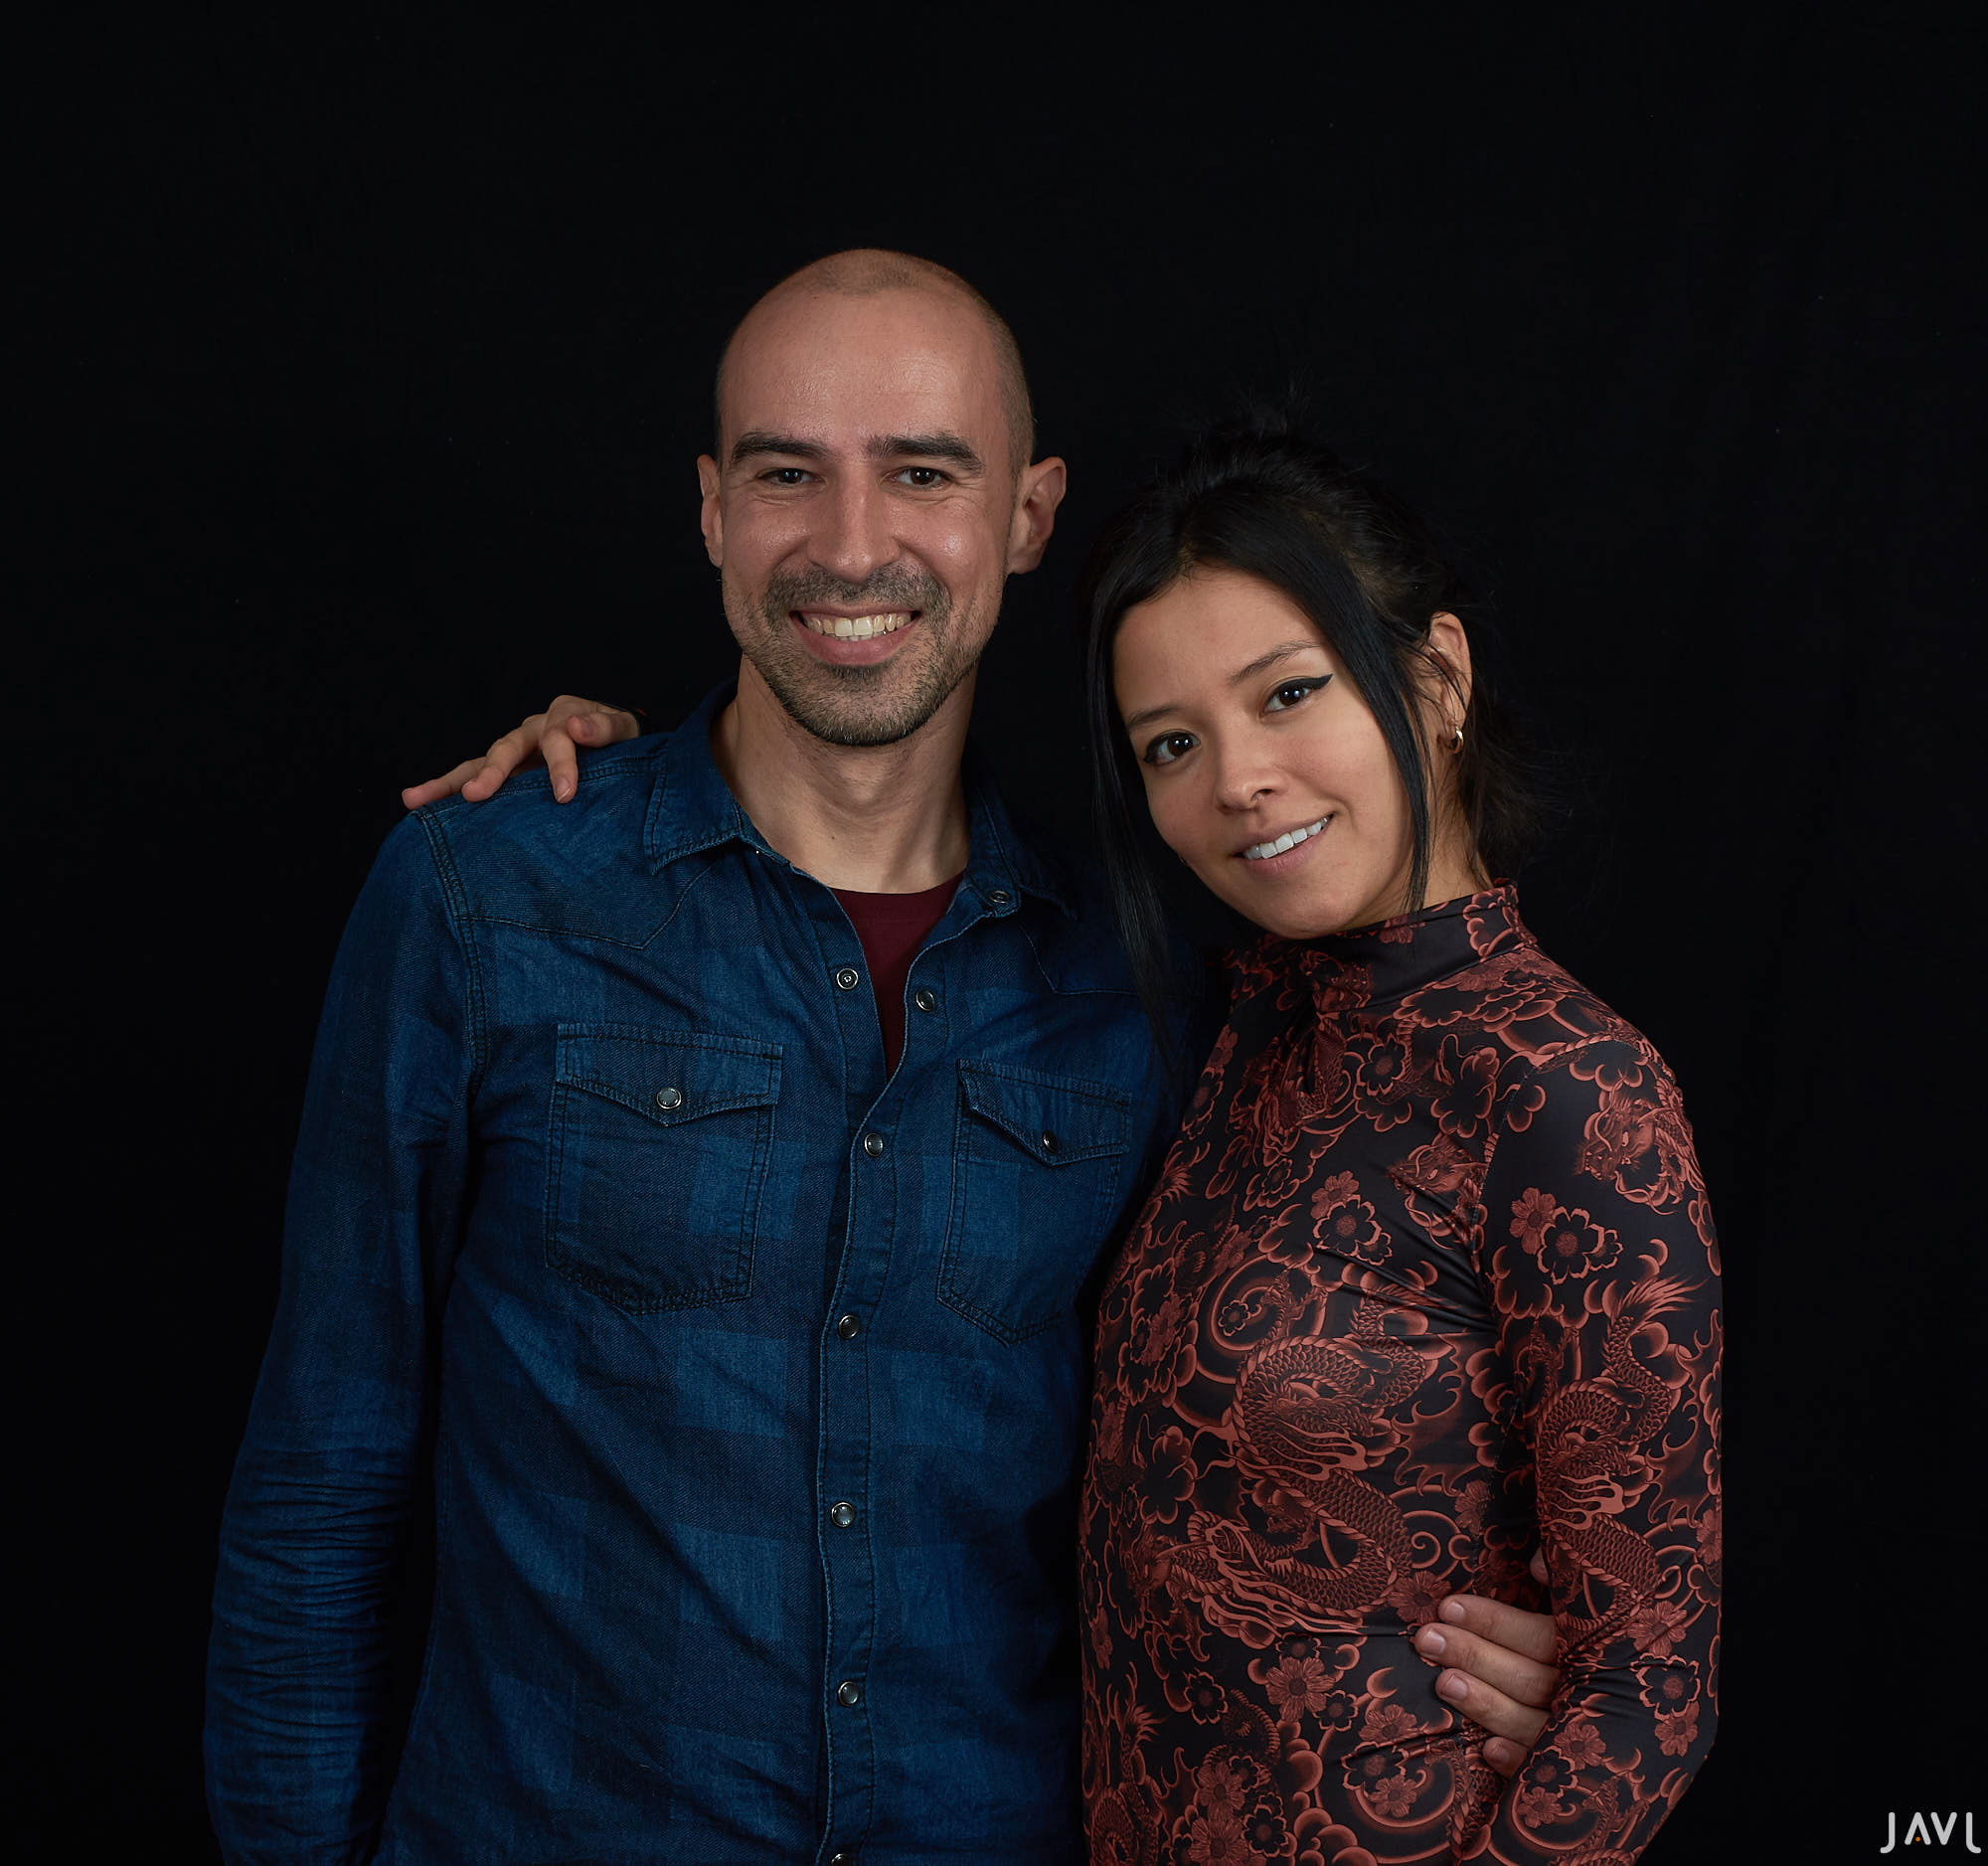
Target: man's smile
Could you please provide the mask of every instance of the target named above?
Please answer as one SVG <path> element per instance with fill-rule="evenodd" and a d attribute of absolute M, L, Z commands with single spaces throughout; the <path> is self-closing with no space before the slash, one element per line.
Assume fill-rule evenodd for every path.
<path fill-rule="evenodd" d="M 812 606 L 788 610 L 789 621 L 800 641 L 815 661 L 834 667 L 866 667 L 894 659 L 924 619 L 925 611 L 920 608 L 873 609 L 857 613 Z"/>
<path fill-rule="evenodd" d="M 901 610 L 854 615 L 818 610 L 793 611 L 815 633 L 843 639 L 864 639 L 893 632 L 914 619 L 918 611 Z"/>

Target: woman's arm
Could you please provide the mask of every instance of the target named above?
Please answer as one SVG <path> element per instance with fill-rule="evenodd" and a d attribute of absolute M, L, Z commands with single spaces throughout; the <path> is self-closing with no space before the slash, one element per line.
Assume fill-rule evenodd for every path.
<path fill-rule="evenodd" d="M 1504 1087 L 1483 1194 L 1480 1263 L 1497 1307 L 1501 1351 L 1473 1368 L 1531 1470 L 1559 1636 L 1562 1681 L 1540 1744 L 1500 1800 L 1491 1851 L 1511 1862 L 1563 1857 L 1574 1845 L 1634 1859 L 1683 1792 L 1712 1742 L 1717 1708 L 1721 1306 L 1718 1251 L 1691 1137 L 1674 1082 L 1656 1055 L 1638 1042 L 1597 1040 Z"/>

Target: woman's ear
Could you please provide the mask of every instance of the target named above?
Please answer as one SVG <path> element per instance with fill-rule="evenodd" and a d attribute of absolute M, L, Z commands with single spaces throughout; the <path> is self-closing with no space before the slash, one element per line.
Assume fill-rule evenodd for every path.
<path fill-rule="evenodd" d="M 1471 665 L 1468 638 L 1460 619 L 1449 611 L 1437 611 L 1430 619 L 1424 652 L 1429 662 L 1430 682 L 1424 694 L 1434 711 L 1436 735 L 1445 739 L 1462 727 L 1468 712 L 1471 690 Z"/>

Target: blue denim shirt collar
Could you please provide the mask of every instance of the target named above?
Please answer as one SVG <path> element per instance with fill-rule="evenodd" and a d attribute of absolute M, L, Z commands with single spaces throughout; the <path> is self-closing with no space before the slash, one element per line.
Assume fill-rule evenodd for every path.
<path fill-rule="evenodd" d="M 651 873 L 658 875 L 679 858 L 737 840 L 784 862 L 764 841 L 725 782 L 710 748 L 711 724 L 736 693 L 736 680 L 714 688 L 673 736 L 659 760 L 644 827 L 644 846 Z M 969 808 L 969 859 L 960 887 L 974 891 L 988 912 L 1000 918 L 1016 911 L 1023 894 L 1049 902 L 1074 921 L 1077 918 L 1072 886 L 1020 836 L 980 756 L 969 746 L 963 769 Z"/>

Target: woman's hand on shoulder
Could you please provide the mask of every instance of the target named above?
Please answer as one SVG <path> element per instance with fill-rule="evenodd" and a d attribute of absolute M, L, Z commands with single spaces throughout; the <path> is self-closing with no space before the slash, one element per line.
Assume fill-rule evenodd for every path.
<path fill-rule="evenodd" d="M 403 803 L 411 810 L 458 793 L 467 801 L 480 802 L 494 795 L 513 772 L 543 763 L 550 771 L 552 795 L 559 803 L 569 800 L 577 790 L 577 747 L 598 748 L 639 736 L 644 729 L 634 713 L 571 695 L 560 695 L 544 713 L 535 714 L 495 741 L 482 756 L 464 761 L 445 773 L 402 790 Z"/>

